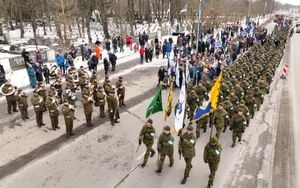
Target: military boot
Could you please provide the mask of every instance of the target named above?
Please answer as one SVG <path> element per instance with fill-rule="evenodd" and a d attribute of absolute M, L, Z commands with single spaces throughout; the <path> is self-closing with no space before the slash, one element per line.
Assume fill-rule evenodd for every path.
<path fill-rule="evenodd" d="M 181 184 L 185 184 L 187 179 L 187 177 L 185 175 L 181 182 Z"/>
<path fill-rule="evenodd" d="M 151 151 L 151 153 L 150 157 L 153 157 L 155 155 L 155 151 L 153 151 L 155 150 Z"/>
<path fill-rule="evenodd" d="M 142 168 L 146 166 L 146 162 L 144 161 L 141 165 Z"/>
<path fill-rule="evenodd" d="M 154 172 L 158 173 L 161 173 L 161 169 L 158 169 Z"/>

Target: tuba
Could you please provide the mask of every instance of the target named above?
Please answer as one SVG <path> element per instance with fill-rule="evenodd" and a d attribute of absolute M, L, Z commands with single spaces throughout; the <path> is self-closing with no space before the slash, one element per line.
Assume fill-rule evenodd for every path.
<path fill-rule="evenodd" d="M 16 90 L 16 88 L 11 85 L 9 86 L 7 91 L 5 93 L 3 90 L 4 86 L 7 86 L 4 84 L 2 84 L 0 88 L 0 93 L 5 96 L 9 96 L 14 94 Z"/>

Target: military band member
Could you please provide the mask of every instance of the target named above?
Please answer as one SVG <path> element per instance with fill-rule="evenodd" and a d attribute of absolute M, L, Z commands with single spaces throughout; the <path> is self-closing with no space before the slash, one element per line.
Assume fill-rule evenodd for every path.
<path fill-rule="evenodd" d="M 114 87 L 107 97 L 108 109 L 109 113 L 109 117 L 112 125 L 114 125 L 114 123 L 119 123 L 118 119 L 120 119 L 119 113 L 118 110 L 118 103 L 117 99 L 115 95 L 115 92 Z"/>
<path fill-rule="evenodd" d="M 74 106 L 72 106 L 72 105 L 68 103 L 69 102 L 65 100 L 61 109 L 62 114 L 63 112 L 66 128 L 66 137 L 68 138 L 73 135 L 74 135 L 73 130 L 73 122 L 75 118 L 74 114 L 75 110 Z"/>
<path fill-rule="evenodd" d="M 48 98 L 47 96 L 46 102 L 45 104 L 49 112 L 50 120 L 51 120 L 52 130 L 56 131 L 56 129 L 60 129 L 59 125 L 58 127 L 59 122 L 59 118 L 58 120 L 59 114 L 58 102 L 57 98 L 54 97 L 56 96 L 53 96 L 52 92 L 48 92 Z"/>
<path fill-rule="evenodd" d="M 29 119 L 28 114 L 28 103 L 27 99 L 28 97 L 26 93 L 25 92 L 21 92 L 17 97 L 17 101 L 18 105 L 21 115 L 22 120 L 24 120 Z"/>
<path fill-rule="evenodd" d="M 105 117 L 105 96 L 103 92 L 103 88 L 101 87 L 100 86 L 97 90 L 97 99 L 99 103 L 100 118 L 101 116 L 102 118 Z"/>
<path fill-rule="evenodd" d="M 15 98 L 15 92 L 16 88 L 6 80 L 6 82 L 5 82 L 3 87 L 2 88 L 2 95 L 3 93 L 6 97 L 7 104 L 7 108 L 8 114 L 11 114 L 11 110 L 13 110 L 13 112 L 18 112 L 17 108 L 17 104 Z"/>
<path fill-rule="evenodd" d="M 33 95 L 31 99 L 31 102 L 34 108 L 34 109 L 36 116 L 36 122 L 38 127 L 44 126 L 45 124 L 43 123 L 43 119 L 44 105 L 42 96 L 39 96 L 38 94 L 38 90 L 36 90 L 38 89 L 34 90 Z"/>
<path fill-rule="evenodd" d="M 124 102 L 125 94 L 125 88 L 123 84 L 123 78 L 124 77 L 120 76 L 118 81 L 116 82 L 117 94 L 117 95 L 119 99 L 119 107 L 126 106 Z"/>
<path fill-rule="evenodd" d="M 84 112 L 86 119 L 86 125 L 89 127 L 94 125 L 91 123 L 92 119 L 93 105 L 94 102 L 92 97 L 94 96 L 90 95 L 91 96 L 84 95 L 82 99 L 83 109 L 84 107 Z"/>

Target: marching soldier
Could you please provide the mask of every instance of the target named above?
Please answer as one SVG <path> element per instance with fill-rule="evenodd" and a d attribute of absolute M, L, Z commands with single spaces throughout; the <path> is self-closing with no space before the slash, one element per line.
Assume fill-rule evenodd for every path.
<path fill-rule="evenodd" d="M 119 123 L 118 119 L 120 119 L 120 118 L 118 110 L 118 102 L 115 95 L 115 91 L 113 88 L 112 90 L 107 97 L 108 109 L 109 113 L 109 117 L 112 125 L 114 125 L 114 123 Z"/>
<path fill-rule="evenodd" d="M 144 167 L 147 163 L 149 156 L 152 157 L 155 155 L 155 152 L 153 148 L 152 147 L 154 143 L 155 129 L 152 124 L 154 124 L 153 123 L 152 119 L 148 119 L 146 124 L 143 127 L 140 132 L 139 137 L 139 145 L 143 144 L 142 143 L 142 141 L 145 145 L 147 149 L 146 148 L 146 152 L 144 156 L 144 160 L 141 166 L 142 167 Z"/>
<path fill-rule="evenodd" d="M 246 119 L 241 110 L 239 110 L 238 113 L 233 116 L 232 121 L 231 119 L 232 124 L 230 128 L 231 131 L 232 129 L 232 140 L 233 142 L 232 147 L 234 147 L 236 143 L 236 138 L 238 138 L 238 141 L 241 142 L 242 136 L 243 132 L 244 134 L 245 127 L 247 124 Z"/>
<path fill-rule="evenodd" d="M 192 160 L 195 155 L 195 147 L 196 139 L 193 132 L 193 128 L 190 124 L 187 128 L 187 132 L 180 136 L 179 147 L 178 152 L 180 156 L 183 155 L 186 165 L 184 173 L 184 177 L 181 182 L 181 184 L 185 184 L 187 179 L 189 176 L 190 171 L 192 167 Z"/>
<path fill-rule="evenodd" d="M 99 101 L 99 105 L 100 117 L 103 117 L 101 118 L 105 117 L 105 95 L 104 95 L 102 87 L 99 87 L 97 90 L 97 100 Z"/>
<path fill-rule="evenodd" d="M 220 134 L 223 129 L 224 129 L 225 119 L 225 118 L 228 119 L 229 117 L 227 113 L 223 107 L 222 105 L 219 105 L 217 110 L 214 112 L 213 116 L 213 120 L 216 130 L 216 138 L 218 139 L 220 138 Z"/>
<path fill-rule="evenodd" d="M 118 81 L 116 82 L 117 94 L 117 95 L 119 99 L 119 107 L 126 106 L 124 102 L 125 92 L 125 88 L 123 84 L 123 78 L 124 77 L 120 76 Z"/>
<path fill-rule="evenodd" d="M 74 114 L 75 110 L 74 106 L 73 106 L 68 103 L 69 102 L 65 100 L 63 105 L 61 109 L 62 114 L 63 113 L 65 121 L 66 129 L 66 137 L 68 138 L 73 135 L 74 135 L 73 130 L 73 122 L 75 118 Z"/>
<path fill-rule="evenodd" d="M 209 164 L 210 174 L 208 182 L 207 188 L 209 188 L 214 185 L 213 184 L 216 171 L 217 171 L 220 160 L 221 150 L 222 152 L 222 147 L 217 138 L 216 137 L 212 137 L 205 147 L 204 152 L 204 162 Z"/>
<path fill-rule="evenodd" d="M 44 106 L 43 99 L 42 97 L 38 95 L 38 90 L 34 90 L 33 93 L 33 97 L 32 95 L 31 101 L 32 105 L 33 105 L 36 116 L 36 122 L 38 127 L 44 126 L 45 124 L 43 122 L 43 118 Z"/>
<path fill-rule="evenodd" d="M 157 173 L 161 173 L 166 155 L 169 157 L 170 165 L 168 166 L 172 167 L 174 163 L 173 155 L 174 151 L 173 142 L 174 144 L 174 137 L 171 135 L 169 126 L 165 126 L 163 132 L 160 136 L 158 141 L 157 146 L 158 153 L 160 157 L 158 168 L 156 171 Z"/>
<path fill-rule="evenodd" d="M 256 108 L 257 105 L 255 104 L 257 103 L 255 97 L 254 99 L 253 92 L 251 91 L 249 91 L 245 97 L 245 103 L 249 110 L 249 111 L 252 119 L 254 116 L 254 115 Z"/>
<path fill-rule="evenodd" d="M 59 122 L 58 118 L 59 114 L 58 102 L 56 98 L 53 96 L 52 92 L 48 92 L 48 96 L 46 100 L 46 102 L 45 104 L 49 112 L 49 114 L 51 122 L 52 130 L 56 131 L 56 129 L 60 129 L 59 125 L 58 127 Z"/>
<path fill-rule="evenodd" d="M 196 94 L 194 89 L 191 89 L 190 95 L 189 93 L 187 96 L 187 101 L 189 108 L 188 119 L 190 119 L 190 121 L 191 121 L 194 115 L 194 113 L 197 107 L 197 105 L 199 101 L 197 94 Z"/>
<path fill-rule="evenodd" d="M 29 119 L 28 114 L 28 104 L 27 99 L 28 97 L 25 92 L 21 92 L 17 97 L 18 106 L 21 114 L 22 120 L 24 120 Z"/>
<path fill-rule="evenodd" d="M 15 87 L 6 80 L 6 82 L 5 82 L 3 87 L 2 88 L 2 94 L 6 96 L 7 106 L 8 115 L 9 114 L 11 114 L 11 110 L 13 109 L 13 112 L 18 112 L 17 108 L 17 104 L 15 98 L 15 93 L 16 87 Z"/>
<path fill-rule="evenodd" d="M 86 119 L 86 125 L 89 127 L 94 125 L 91 123 L 92 119 L 93 106 L 93 102 L 94 102 L 92 98 L 94 96 L 90 95 L 91 96 L 84 95 L 82 99 L 83 106 Z"/>
<path fill-rule="evenodd" d="M 228 126 L 230 126 L 230 120 L 233 115 L 234 111 L 233 104 L 228 100 L 230 99 L 226 99 L 226 100 L 222 102 L 222 105 L 225 110 L 226 110 L 227 114 L 229 117 L 230 118 L 225 118 L 225 120 L 223 132 L 226 132 Z"/>

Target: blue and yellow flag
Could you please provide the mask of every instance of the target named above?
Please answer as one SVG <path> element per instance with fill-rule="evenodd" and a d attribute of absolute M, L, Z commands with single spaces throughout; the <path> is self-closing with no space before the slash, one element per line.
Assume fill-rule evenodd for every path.
<path fill-rule="evenodd" d="M 217 78 L 216 81 L 213 86 L 209 94 L 209 101 L 204 102 L 203 105 L 198 108 L 194 116 L 192 121 L 194 122 L 197 121 L 203 117 L 205 117 L 211 110 L 215 110 L 217 107 L 218 99 L 221 87 L 221 83 L 222 75 L 221 73 Z"/>

